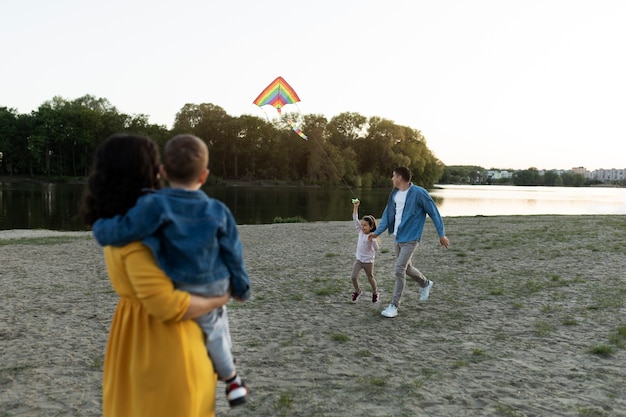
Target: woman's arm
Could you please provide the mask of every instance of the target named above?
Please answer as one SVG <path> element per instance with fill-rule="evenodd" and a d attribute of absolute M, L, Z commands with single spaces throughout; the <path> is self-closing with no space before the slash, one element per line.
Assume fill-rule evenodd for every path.
<path fill-rule="evenodd" d="M 123 251 L 123 262 L 119 265 L 120 271 L 109 271 L 110 274 L 117 273 L 127 273 L 136 295 L 151 316 L 164 322 L 195 318 L 227 303 L 230 297 L 230 291 L 224 296 L 207 298 L 191 294 L 187 292 L 175 289 L 173 283 L 157 265 L 151 252 L 147 247 L 139 242 L 134 242 L 122 248 L 105 247 L 105 253 L 107 257 L 116 250 Z M 109 264 L 115 263 L 115 257 L 106 263 Z"/>
<path fill-rule="evenodd" d="M 231 296 L 230 291 L 226 294 L 221 296 L 210 297 L 205 297 L 193 294 L 191 294 L 189 305 L 186 312 L 182 317 L 182 320 L 193 319 L 203 315 L 226 304 L 230 300 Z"/>

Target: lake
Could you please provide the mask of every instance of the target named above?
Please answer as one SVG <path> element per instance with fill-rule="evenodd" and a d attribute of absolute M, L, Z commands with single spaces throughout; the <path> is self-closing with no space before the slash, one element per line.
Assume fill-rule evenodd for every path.
<path fill-rule="evenodd" d="M 470 186 L 442 185 L 430 191 L 443 216 L 475 216 L 555 214 L 562 215 L 606 214 L 626 214 L 626 188 L 597 187 L 593 188 L 547 187 L 489 186 L 474 185 Z M 382 214 L 390 189 L 345 189 L 270 187 L 204 187 L 207 194 L 228 204 L 238 224 L 263 224 L 272 223 L 275 217 L 289 218 L 299 216 L 309 221 L 351 220 L 352 205 L 350 199 L 357 195 L 361 201 L 360 215 L 372 214 L 378 217 Z M 77 184 L 41 184 L 28 182 L 18 183 L 0 182 L 0 230 L 17 229 L 47 229 L 67 231 L 84 230 L 78 219 L 78 207 L 84 186 Z"/>

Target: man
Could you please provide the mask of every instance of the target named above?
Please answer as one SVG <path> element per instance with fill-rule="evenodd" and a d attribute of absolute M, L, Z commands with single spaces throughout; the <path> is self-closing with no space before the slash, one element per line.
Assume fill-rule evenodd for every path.
<path fill-rule="evenodd" d="M 374 239 L 387 230 L 389 234 L 393 234 L 395 240 L 394 245 L 396 257 L 394 294 L 391 302 L 387 308 L 381 312 L 382 316 L 392 318 L 397 316 L 401 298 L 405 285 L 407 275 L 417 282 L 421 288 L 420 301 L 426 301 L 433 285 L 432 281 L 427 279 L 420 271 L 411 264 L 411 259 L 419 244 L 422 234 L 427 213 L 433 222 L 438 233 L 440 244 L 447 248 L 449 244 L 449 240 L 445 235 L 443 222 L 435 203 L 427 191 L 423 188 L 411 183 L 412 175 L 408 167 L 398 167 L 393 170 L 392 181 L 394 188 L 390 195 L 382 216 L 381 222 L 375 231 L 369 235 L 369 239 Z"/>

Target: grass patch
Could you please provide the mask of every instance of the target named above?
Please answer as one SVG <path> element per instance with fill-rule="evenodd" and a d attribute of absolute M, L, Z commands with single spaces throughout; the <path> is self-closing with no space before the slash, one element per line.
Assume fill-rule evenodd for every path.
<path fill-rule="evenodd" d="M 547 322 L 542 320 L 539 320 L 535 322 L 535 332 L 540 336 L 546 336 L 555 331 L 556 327 L 551 324 Z"/>
<path fill-rule="evenodd" d="M 558 309 L 558 308 L 551 305 L 545 305 L 541 307 L 541 312 L 545 314 L 548 314 L 556 312 Z"/>
<path fill-rule="evenodd" d="M 505 292 L 503 288 L 494 288 L 489 291 L 490 296 L 491 295 L 504 295 Z"/>
<path fill-rule="evenodd" d="M 0 386 L 6 383 L 8 379 L 13 379 L 12 376 L 19 374 L 35 367 L 34 365 L 27 364 L 23 365 L 18 365 L 6 368 L 0 368 Z"/>
<path fill-rule="evenodd" d="M 294 393 L 290 392 L 284 392 L 279 395 L 276 406 L 279 411 L 286 412 L 290 409 L 291 409 L 294 403 Z"/>
<path fill-rule="evenodd" d="M 367 349 L 362 349 L 357 352 L 357 357 L 361 357 L 362 358 L 367 357 L 371 357 L 371 351 Z"/>
<path fill-rule="evenodd" d="M 336 280 L 332 280 L 317 278 L 312 281 L 316 282 L 321 282 L 324 286 L 315 290 L 315 294 L 319 296 L 328 296 L 332 295 L 341 294 L 346 290 L 340 281 Z"/>
<path fill-rule="evenodd" d="M 481 349 L 477 348 L 473 348 L 472 351 L 472 355 L 475 357 L 483 357 L 485 356 L 485 352 Z"/>
<path fill-rule="evenodd" d="M 34 246 L 41 245 L 52 245 L 73 242 L 79 239 L 86 240 L 91 240 L 91 237 L 83 237 L 61 236 L 51 236 L 47 237 L 42 237 L 24 238 L 14 239 L 0 240 L 0 246 L 17 245 L 30 245 Z"/>
<path fill-rule="evenodd" d="M 508 405 L 498 404 L 495 408 L 495 410 L 499 415 L 509 417 L 521 417 L 525 415 L 525 414 L 518 413 L 516 410 L 509 406 Z"/>
<path fill-rule="evenodd" d="M 603 410 L 595 408 L 585 407 L 579 407 L 577 411 L 578 415 L 582 417 L 609 417 L 610 415 Z"/>
<path fill-rule="evenodd" d="M 626 325 L 621 325 L 613 332 L 609 335 L 609 342 L 619 348 L 623 348 L 626 347 Z"/>
<path fill-rule="evenodd" d="M 95 356 L 92 360 L 92 366 L 97 369 L 102 369 L 103 367 L 104 361 L 104 357 L 101 355 L 97 355 L 99 356 Z"/>
<path fill-rule="evenodd" d="M 349 336 L 341 333 L 335 333 L 330 336 L 331 340 L 336 341 L 334 342 L 344 343 L 349 341 L 350 340 Z"/>
<path fill-rule="evenodd" d="M 588 351 L 589 351 L 589 353 L 603 357 L 608 357 L 615 353 L 615 349 L 611 346 L 603 344 L 602 344 L 591 347 Z"/>
<path fill-rule="evenodd" d="M 278 216 L 273 218 L 273 223 L 305 223 L 308 221 L 307 220 L 300 216 L 290 217 L 285 218 Z"/>

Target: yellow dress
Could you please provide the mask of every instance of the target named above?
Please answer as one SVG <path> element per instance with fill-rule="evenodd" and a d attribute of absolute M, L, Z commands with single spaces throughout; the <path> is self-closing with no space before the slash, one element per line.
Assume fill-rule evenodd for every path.
<path fill-rule="evenodd" d="M 174 289 L 173 284 L 157 265 L 150 250 L 138 241 L 123 247 L 105 247 L 104 252 L 109 278 L 120 299 L 113 317 L 104 362 L 103 397 L 103 417 L 178 417 L 214 417 L 215 403 L 216 376 L 204 344 L 202 331 L 194 320 L 181 320 L 188 307 L 190 300 L 189 294 Z"/>

